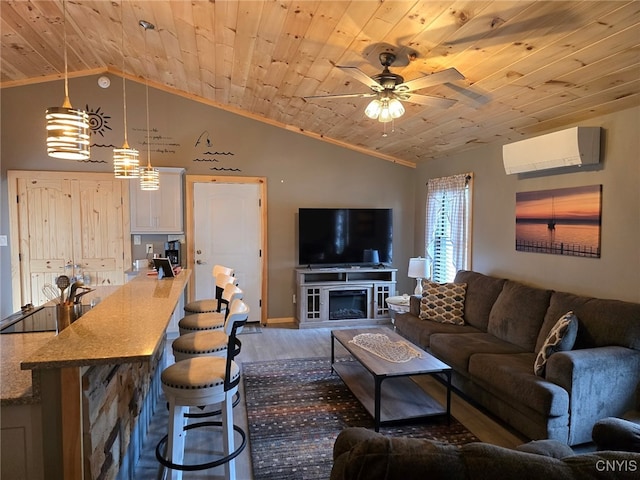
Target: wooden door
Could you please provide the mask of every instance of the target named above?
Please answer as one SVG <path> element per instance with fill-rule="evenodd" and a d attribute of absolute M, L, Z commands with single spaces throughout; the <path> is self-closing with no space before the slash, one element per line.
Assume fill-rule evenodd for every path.
<path fill-rule="evenodd" d="M 41 290 L 45 282 L 54 285 L 56 277 L 64 273 L 70 275 L 74 274 L 73 265 L 79 265 L 82 270 L 90 275 L 92 285 L 119 285 L 125 282 L 124 272 L 131 264 L 131 248 L 129 235 L 128 186 L 124 181 L 114 179 L 110 173 L 8 171 L 9 198 L 16 198 L 16 202 L 10 204 L 10 220 L 13 298 L 13 311 L 25 304 L 41 305 L 47 301 Z"/>
<path fill-rule="evenodd" d="M 234 268 L 239 285 L 244 290 L 244 300 L 249 306 L 250 312 L 249 320 L 264 323 L 266 319 L 265 303 L 266 289 L 264 275 L 266 251 L 264 182 L 249 178 L 214 177 L 214 181 L 209 177 L 187 177 L 188 194 L 194 201 L 188 201 L 188 216 L 190 227 L 188 247 L 188 265 L 194 269 L 193 299 L 211 298 L 215 290 L 213 278 L 211 274 L 213 265 L 220 264 Z"/>
<path fill-rule="evenodd" d="M 129 216 L 129 212 L 124 210 L 123 201 L 123 182 L 115 179 L 101 180 L 88 180 L 74 180 L 72 186 L 72 217 L 74 221 L 73 236 L 73 253 L 74 264 L 79 265 L 85 276 L 89 275 L 92 285 L 119 285 L 124 283 L 124 270 L 128 269 L 130 261 L 125 269 L 123 247 L 125 242 L 124 219 Z"/>
<path fill-rule="evenodd" d="M 47 299 L 42 292 L 42 288 L 47 282 L 55 286 L 55 279 L 65 272 L 65 266 L 73 264 L 73 227 L 71 213 L 71 180 L 60 178 L 38 178 L 32 179 L 18 178 L 17 185 L 18 232 L 20 247 L 20 263 L 21 267 L 20 284 L 22 292 L 20 305 L 31 303 L 36 306 L 45 303 Z"/>

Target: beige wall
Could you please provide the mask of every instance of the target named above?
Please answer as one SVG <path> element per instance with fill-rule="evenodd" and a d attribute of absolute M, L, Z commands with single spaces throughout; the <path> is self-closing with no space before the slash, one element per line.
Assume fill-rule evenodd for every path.
<path fill-rule="evenodd" d="M 154 166 L 185 167 L 188 174 L 267 176 L 268 216 L 268 251 L 269 318 L 293 318 L 294 270 L 297 263 L 296 239 L 297 233 L 297 212 L 299 207 L 366 207 L 394 208 L 394 266 L 399 268 L 400 291 L 407 291 L 412 283 L 406 276 L 407 259 L 413 255 L 414 181 L 415 169 L 397 165 L 204 105 L 181 97 L 150 89 L 150 109 L 152 136 L 161 136 L 160 152 L 152 151 L 151 159 Z M 111 145 L 121 146 L 123 140 L 121 80 L 113 76 L 110 89 L 98 88 L 96 76 L 69 80 L 72 106 L 100 113 L 94 119 L 108 121 L 102 136 L 94 134 L 91 141 L 107 147 L 92 147 L 92 160 L 105 163 L 83 163 L 49 158 L 46 154 L 44 112 L 47 107 L 62 105 L 64 84 L 57 82 L 2 90 L 2 151 L 2 206 L 0 210 L 0 234 L 9 234 L 6 171 L 11 169 L 46 170 L 111 171 Z M 141 150 L 141 157 L 146 163 L 144 85 L 127 82 L 129 144 Z M 0 248 L 1 319 L 11 313 L 10 262 L 8 248 Z M 212 145 L 207 149 L 203 137 L 199 146 L 195 145 L 200 134 L 206 131 Z M 234 155 L 209 155 L 205 152 L 229 152 Z M 218 162 L 194 161 L 218 158 Z M 234 170 L 215 171 L 212 167 Z"/>
<path fill-rule="evenodd" d="M 580 125 L 603 126 L 603 162 L 594 170 L 542 176 L 507 176 L 502 167 L 501 144 L 484 146 L 456 155 L 429 162 L 415 169 L 399 166 L 150 88 L 150 109 L 152 134 L 162 137 L 162 152 L 152 152 L 152 165 L 184 167 L 188 174 L 224 174 L 268 177 L 269 318 L 293 317 L 294 269 L 297 259 L 296 245 L 297 211 L 299 207 L 385 207 L 394 209 L 394 266 L 398 268 L 399 292 L 412 291 L 414 282 L 405 277 L 408 257 L 423 253 L 425 183 L 429 178 L 469 171 L 475 174 L 474 203 L 473 268 L 484 273 L 499 275 L 536 285 L 590 295 L 640 302 L 640 138 L 638 134 L 640 107 L 586 121 Z M 44 109 L 62 104 L 63 84 L 58 82 L 1 90 L 1 183 L 0 234 L 9 235 L 6 175 L 8 169 L 111 171 L 111 144 L 120 146 L 123 140 L 121 80 L 113 76 L 110 89 L 98 88 L 95 76 L 69 80 L 72 104 L 110 117 L 102 136 L 94 134 L 93 142 L 108 146 L 92 148 L 92 159 L 106 163 L 82 163 L 51 159 L 45 154 Z M 603 184 L 602 253 L 600 260 L 518 252 L 514 248 L 515 192 L 593 184 Z M 144 85 L 127 82 L 129 143 L 139 149 L 146 160 Z M 12 312 L 9 248 L 0 248 L 0 319 Z M 208 131 L 211 149 L 194 144 L 203 131 Z M 230 155 L 205 155 L 206 150 L 234 153 Z M 240 171 L 212 171 L 211 167 L 236 169 Z M 193 160 L 218 158 L 219 162 L 198 162 Z"/>
<path fill-rule="evenodd" d="M 582 122 L 579 126 L 602 126 L 602 163 L 592 170 L 583 169 L 561 174 L 519 175 L 506 175 L 503 168 L 501 145 L 490 145 L 428 163 L 418 168 L 416 184 L 417 194 L 415 240 L 417 245 L 423 244 L 425 183 L 428 179 L 468 171 L 474 171 L 473 250 L 473 270 L 523 281 L 533 285 L 581 294 L 640 302 L 640 138 L 638 128 L 640 124 L 640 107 Z M 601 258 L 593 259 L 515 251 L 515 192 L 542 190 L 602 184 L 602 203 Z"/>

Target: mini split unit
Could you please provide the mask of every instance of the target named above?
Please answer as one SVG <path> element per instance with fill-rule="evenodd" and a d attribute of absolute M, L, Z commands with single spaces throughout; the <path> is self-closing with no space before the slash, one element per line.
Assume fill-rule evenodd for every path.
<path fill-rule="evenodd" d="M 579 166 L 599 163 L 600 153 L 600 127 L 576 127 L 508 144 L 503 146 L 503 163 L 507 174 L 513 174 L 551 169 L 570 166 Z"/>

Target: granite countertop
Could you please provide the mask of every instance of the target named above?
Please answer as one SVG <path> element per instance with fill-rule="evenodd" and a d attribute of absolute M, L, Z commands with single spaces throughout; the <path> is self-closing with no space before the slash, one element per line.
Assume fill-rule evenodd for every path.
<path fill-rule="evenodd" d="M 36 333 L 0 335 L 0 352 L 2 356 L 2 364 L 0 368 L 0 405 L 22 405 L 40 402 L 39 391 L 39 384 L 35 378 L 32 382 L 32 372 L 20 369 L 20 362 L 34 352 L 38 350 L 55 336 L 55 332 L 40 332 Z"/>
<path fill-rule="evenodd" d="M 126 363 L 149 360 L 164 340 L 165 332 L 177 303 L 185 288 L 192 271 L 186 269 L 174 278 L 166 278 L 159 280 L 154 276 L 140 274 L 104 299 L 99 304 L 53 338 L 45 345 L 23 358 L 21 365 L 22 370 L 62 368 L 66 367 Z"/>

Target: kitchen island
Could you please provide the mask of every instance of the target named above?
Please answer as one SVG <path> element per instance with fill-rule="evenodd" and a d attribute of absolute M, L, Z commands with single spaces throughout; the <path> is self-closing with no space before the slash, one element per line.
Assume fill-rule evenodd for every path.
<path fill-rule="evenodd" d="M 159 280 L 155 277 L 141 274 L 112 293 L 95 307 L 23 359 L 20 366 L 24 370 L 32 370 L 32 377 L 39 380 L 42 427 L 43 466 L 48 478 L 72 479 L 93 478 L 131 478 L 140 445 L 139 438 L 144 435 L 159 393 L 159 376 L 164 364 L 164 349 L 167 326 L 188 282 L 191 270 L 183 270 L 178 276 Z"/>

